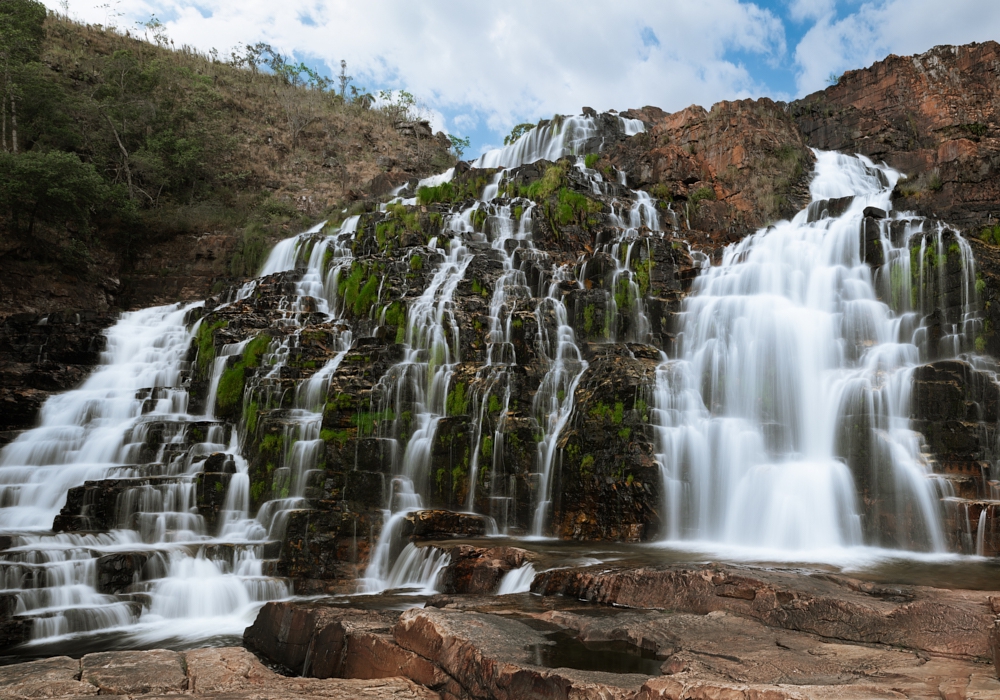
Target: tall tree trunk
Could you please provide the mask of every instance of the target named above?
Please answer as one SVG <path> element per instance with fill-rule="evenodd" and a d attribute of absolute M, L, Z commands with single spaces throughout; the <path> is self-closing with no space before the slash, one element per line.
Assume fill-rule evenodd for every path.
<path fill-rule="evenodd" d="M 113 122 L 109 116 L 105 114 L 106 119 L 110 125 L 124 159 L 123 164 L 126 175 L 130 199 L 134 199 L 134 189 L 129 164 L 129 155 L 123 143 Z"/>
<path fill-rule="evenodd" d="M 1 142 L 4 153 L 8 151 L 6 136 L 7 131 L 6 108 L 7 97 L 5 94 L 2 100 L 0 100 L 0 144 Z"/>
<path fill-rule="evenodd" d="M 18 154 L 17 122 L 16 115 L 16 99 L 11 95 L 11 134 L 12 150 L 14 154 Z"/>

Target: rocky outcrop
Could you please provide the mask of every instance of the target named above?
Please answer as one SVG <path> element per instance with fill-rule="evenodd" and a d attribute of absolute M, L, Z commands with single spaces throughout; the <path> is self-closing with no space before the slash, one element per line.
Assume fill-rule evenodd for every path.
<path fill-rule="evenodd" d="M 558 569 L 535 577 L 531 591 L 545 595 L 561 594 L 607 605 L 692 612 L 704 615 L 718 610 L 757 620 L 770 627 L 807 632 L 826 638 L 866 644 L 885 644 L 972 660 L 991 658 L 987 632 L 995 617 L 989 593 L 974 591 L 951 591 L 913 586 L 880 585 L 839 576 L 819 575 L 805 576 L 788 573 L 730 567 L 695 569 L 671 567 L 613 570 L 596 566 L 590 569 Z"/>
<path fill-rule="evenodd" d="M 767 572 L 737 578 L 735 571 L 693 571 L 671 591 L 639 571 L 626 572 L 638 578 L 636 587 L 621 579 L 602 579 L 607 601 L 616 607 L 599 608 L 571 597 L 522 595 L 506 597 L 436 596 L 425 607 L 390 613 L 345 609 L 307 603 L 268 603 L 244 639 L 273 663 L 301 665 L 303 675 L 317 677 L 376 678 L 398 673 L 440 693 L 442 698 L 619 698 L 623 700 L 717 698 L 798 700 L 944 697 L 987 698 L 1000 691 L 1000 682 L 990 666 L 961 653 L 956 637 L 978 634 L 980 650 L 987 650 L 988 627 L 972 630 L 959 616 L 960 631 L 945 623 L 955 615 L 955 605 L 943 591 L 889 589 L 854 581 Z M 859 642 L 838 635 L 848 627 L 874 629 L 879 623 L 860 599 L 897 603 L 878 612 L 888 619 L 906 615 L 903 597 L 918 605 L 944 602 L 938 624 L 911 644 Z M 769 587 L 771 596 L 783 600 L 790 620 L 814 617 L 811 630 L 735 609 Z M 806 598 L 824 591 L 827 597 L 823 606 L 811 605 Z M 687 610 L 699 596 L 703 610 Z M 989 597 L 980 599 L 993 615 Z"/>
<path fill-rule="evenodd" d="M 41 405 L 48 396 L 74 387 L 81 383 L 98 362 L 106 341 L 103 331 L 115 321 L 116 313 L 89 311 L 69 311 L 43 315 L 26 313 L 12 315 L 0 321 L 0 445 L 10 441 L 20 431 L 31 427 L 36 423 Z"/>
<path fill-rule="evenodd" d="M 256 700 L 286 698 L 345 700 L 384 700 L 400 698 L 411 700 L 435 700 L 441 696 L 400 676 L 372 681 L 287 678 L 270 670 L 243 648 L 223 647 L 181 652 L 163 650 L 106 652 L 86 655 L 80 660 L 63 656 L 0 667 L 0 695 L 19 700 L 27 698 L 74 698 L 109 695 L 136 698 L 155 698 L 178 695 L 236 700 Z"/>
<path fill-rule="evenodd" d="M 868 68 L 845 72 L 833 86 L 791 104 L 789 111 L 810 146 L 822 149 L 864 154 L 885 162 L 909 176 L 897 189 L 897 207 L 936 216 L 975 234 L 994 219 L 996 201 L 1000 201 L 998 117 L 994 96 L 1000 86 L 1000 46 L 993 41 L 963 46 L 940 46 L 918 56 L 890 56 Z"/>

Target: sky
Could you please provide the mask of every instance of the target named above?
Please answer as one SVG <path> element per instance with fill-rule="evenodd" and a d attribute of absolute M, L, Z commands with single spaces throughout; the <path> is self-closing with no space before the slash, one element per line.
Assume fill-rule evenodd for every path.
<path fill-rule="evenodd" d="M 466 158 L 499 145 L 515 124 L 563 114 L 578 114 L 585 105 L 601 111 L 654 105 L 672 113 L 693 103 L 709 107 L 719 100 L 766 96 L 789 101 L 822 89 L 846 70 L 863 68 L 890 55 L 918 54 L 936 45 L 1000 40 L 1000 0 L 590 0 L 507 0 L 487 3 L 475 0 L 43 0 L 48 7 L 79 21 L 142 32 L 138 25 L 156 15 L 173 43 L 229 56 L 235 46 L 262 41 L 327 75 L 338 73 L 343 59 L 355 85 L 371 91 L 406 90 L 414 95 L 433 128 L 472 140 Z"/>

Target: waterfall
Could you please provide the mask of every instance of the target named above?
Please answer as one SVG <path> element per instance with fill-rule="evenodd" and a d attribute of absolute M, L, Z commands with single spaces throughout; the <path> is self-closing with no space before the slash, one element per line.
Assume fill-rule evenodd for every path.
<path fill-rule="evenodd" d="M 259 561 L 264 541 L 248 537 L 225 540 L 238 558 L 258 565 L 238 568 L 205 558 L 205 550 L 224 541 L 211 536 L 194 503 L 195 479 L 211 453 L 228 449 L 223 424 L 187 413 L 188 396 L 182 382 L 189 369 L 185 360 L 195 330 L 184 322 L 193 307 L 174 305 L 127 313 L 106 332 L 107 346 L 99 365 L 80 388 L 48 398 L 42 409 L 40 426 L 23 434 L 0 453 L 0 529 L 11 534 L 12 546 L 0 553 L 4 588 L 17 593 L 17 616 L 33 620 L 32 637 L 37 640 L 133 627 L 160 637 L 237 634 L 264 601 L 288 596 L 288 586 L 282 579 L 262 579 Z M 101 479 L 114 479 L 118 495 L 98 494 L 93 504 L 83 503 L 83 521 L 65 523 L 70 530 L 90 530 L 88 511 L 115 503 L 103 525 L 112 531 L 98 535 L 74 531 L 48 534 L 71 489 Z M 124 595 L 100 591 L 99 569 L 102 558 L 124 558 L 137 565 Z M 197 601 L 211 601 L 212 631 L 195 629 L 189 625 L 209 611 Z M 145 610 L 135 603 L 147 595 L 151 605 Z"/>
<path fill-rule="evenodd" d="M 825 551 L 865 544 L 941 552 L 945 546 L 935 481 L 920 450 L 920 437 L 909 428 L 909 393 L 913 366 L 938 351 L 927 342 L 924 321 L 934 310 L 919 307 L 924 274 L 909 274 L 910 250 L 922 227 L 891 219 L 879 221 L 878 247 L 887 252 L 889 278 L 914 294 L 879 295 L 876 278 L 865 260 L 864 218 L 866 206 L 891 211 L 890 192 L 900 174 L 865 158 L 817 152 L 816 174 L 811 185 L 813 204 L 794 218 L 764 229 L 725 250 L 721 265 L 704 269 L 683 305 L 679 356 L 663 362 L 657 370 L 654 417 L 663 482 L 664 536 L 669 540 L 694 540 L 795 551 Z M 973 327 L 973 298 L 966 292 L 960 319 L 943 331 L 940 350 L 954 352 L 969 341 L 962 332 Z M 842 214 L 828 217 L 826 200 L 852 196 Z M 974 275 L 966 246 L 956 245 L 964 268 Z"/>

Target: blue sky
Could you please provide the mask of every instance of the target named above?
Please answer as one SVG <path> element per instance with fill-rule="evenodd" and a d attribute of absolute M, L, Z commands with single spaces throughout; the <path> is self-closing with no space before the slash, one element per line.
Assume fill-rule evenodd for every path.
<path fill-rule="evenodd" d="M 69 15 L 79 20 L 132 29 L 155 13 L 176 45 L 187 44 L 204 51 L 216 48 L 224 57 L 238 44 L 265 41 L 328 74 L 336 73 L 343 58 L 356 83 L 373 91 L 406 89 L 417 97 L 423 113 L 437 129 L 472 139 L 471 156 L 500 143 L 514 124 L 559 114 L 576 114 L 585 105 L 601 110 L 655 105 L 672 112 L 694 103 L 708 107 L 719 100 L 766 96 L 787 101 L 825 87 L 830 76 L 869 65 L 889 54 L 918 54 L 936 45 L 1000 39 L 1000 0 L 713 0 L 551 1 L 507 0 L 503 3 L 484 3 L 479 0 L 284 0 L 68 0 Z M 65 11 L 61 0 L 44 0 L 53 10 Z"/>

